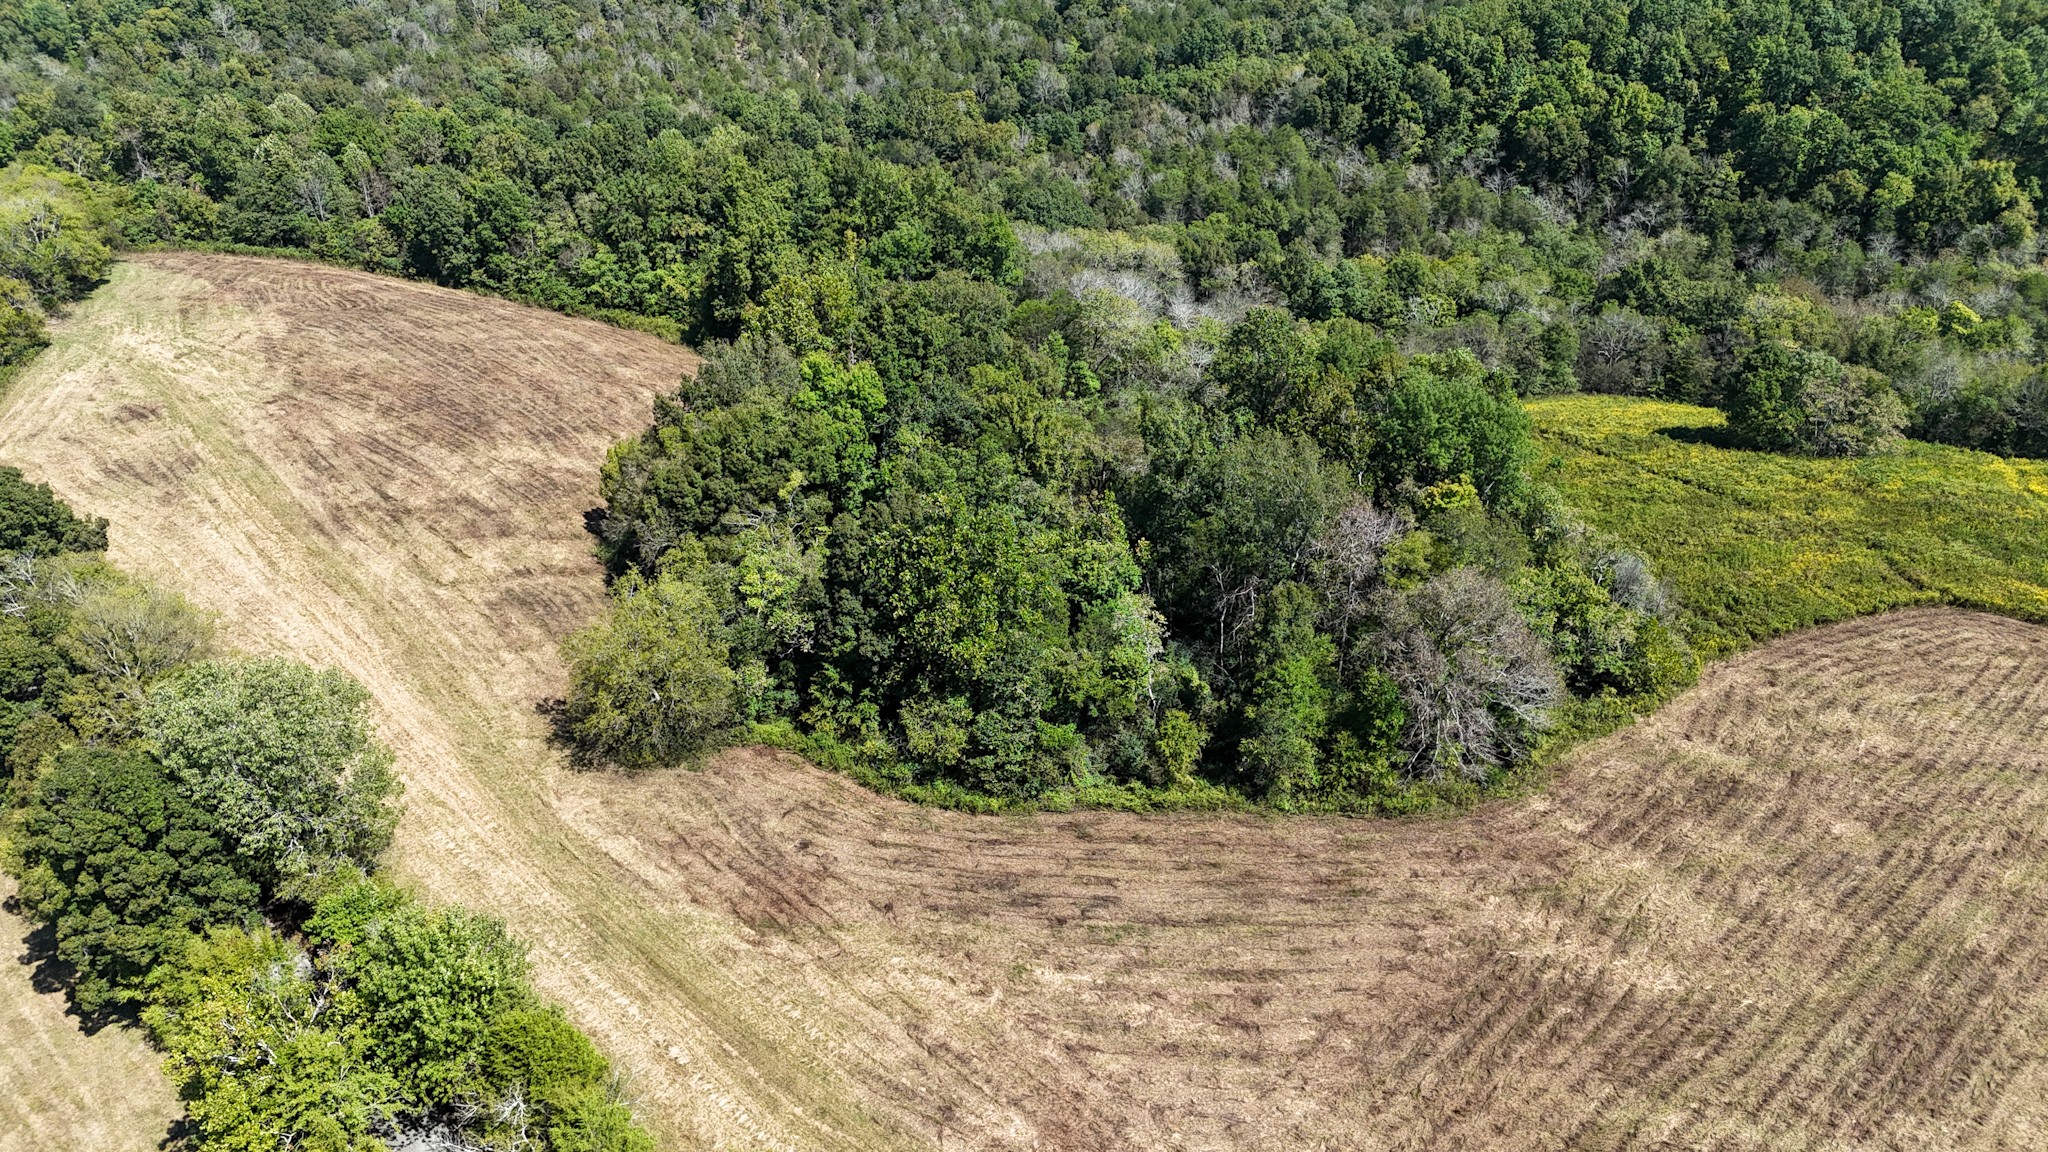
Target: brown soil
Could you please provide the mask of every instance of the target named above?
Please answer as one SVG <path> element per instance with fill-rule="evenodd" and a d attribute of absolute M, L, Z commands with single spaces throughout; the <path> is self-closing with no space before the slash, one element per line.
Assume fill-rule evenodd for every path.
<path fill-rule="evenodd" d="M 1941 1148 L 2041 1147 L 2048 854 L 2048 629 L 1954 611 L 1926 610 L 1826 628 L 1727 662 L 1668 710 L 1577 755 L 1548 793 L 1452 820 L 1398 822 L 1074 815 L 996 821 L 914 809 L 778 755 L 732 755 L 700 774 L 638 781 L 608 798 L 605 823 L 628 834 L 644 882 L 723 909 L 876 1000 L 895 989 L 899 1017 L 1056 1147 L 1604 1148 L 1608 1147 Z"/>
<path fill-rule="evenodd" d="M 2048 628 L 1934 609 L 1820 629 L 1730 660 L 1658 716 L 1579 752 L 1545 794 L 1454 819 L 1412 822 L 1107 815 L 977 819 L 899 804 L 777 753 L 735 750 L 703 770 L 633 778 L 565 771 L 532 707 L 561 688 L 554 642 L 593 613 L 601 595 L 580 522 L 605 444 L 643 424 L 648 398 L 691 362 L 655 341 L 474 297 L 340 271 L 241 258 L 174 254 L 127 264 L 0 406 L 0 454 L 115 523 L 115 558 L 222 610 L 236 644 L 344 665 L 375 691 L 411 788 L 396 868 L 431 896 L 496 910 L 534 945 L 538 981 L 628 1069 L 641 1110 L 674 1148 L 2027 1148 L 2048 1146 L 2048 882 L 2042 829 L 2048 817 Z"/>

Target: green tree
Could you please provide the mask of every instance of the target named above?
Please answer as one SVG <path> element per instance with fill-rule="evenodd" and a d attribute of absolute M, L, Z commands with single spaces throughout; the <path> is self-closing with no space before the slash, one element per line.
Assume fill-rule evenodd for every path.
<path fill-rule="evenodd" d="M 1827 353 L 1803 349 L 1783 340 L 1762 340 L 1743 353 L 1728 387 L 1726 405 L 1730 429 L 1745 446 L 1767 451 L 1796 451 L 1819 455 L 1865 455 L 1895 445 L 1908 414 L 1885 378 L 1866 369 L 1846 367 Z"/>
<path fill-rule="evenodd" d="M 52 769 L 39 780 L 21 826 L 21 902 L 30 915 L 52 925 L 57 957 L 73 970 L 72 999 L 85 1014 L 140 1004 L 146 981 L 161 963 L 178 958 L 196 932 L 213 925 L 236 925 L 255 919 L 261 891 L 214 812 L 185 796 L 158 762 L 141 751 L 72 747 L 57 754 Z"/>
<path fill-rule="evenodd" d="M 205 662 L 153 688 L 142 714 L 142 730 L 167 767 L 196 801 L 219 815 L 227 836 L 270 883 L 282 883 L 344 863 L 369 866 L 389 841 L 397 816 L 391 752 L 372 733 L 369 693 L 339 669 L 316 670 L 284 659 Z"/>
<path fill-rule="evenodd" d="M 0 277 L 0 366 L 22 363 L 48 343 L 48 336 L 41 307 L 26 284 L 16 279 Z"/>
<path fill-rule="evenodd" d="M 1322 607 L 1312 589 L 1293 582 L 1280 585 L 1260 605 L 1260 629 L 1256 658 L 1258 669 L 1244 718 L 1247 734 L 1240 748 L 1244 770 L 1260 792 L 1279 797 L 1307 797 L 1321 792 L 1319 770 L 1322 765 L 1336 693 L 1336 651 L 1334 643 L 1315 626 Z"/>
<path fill-rule="evenodd" d="M 111 237 L 115 213 L 93 185 L 76 175 L 33 164 L 16 164 L 0 172 L 0 275 L 26 284 L 44 305 L 73 300 L 104 277 L 112 260 Z"/>
<path fill-rule="evenodd" d="M 503 1011 L 493 1019 L 481 1044 L 479 1076 L 497 1102 L 496 1114 L 509 1119 L 487 1125 L 510 1142 L 544 1132 L 546 1146 L 556 1152 L 653 1152 L 652 1140 L 632 1122 L 629 1110 L 613 1096 L 609 1065 L 586 1038 L 555 1011 L 527 1008 Z"/>
<path fill-rule="evenodd" d="M 1420 487 L 1462 479 L 1471 483 L 1489 509 L 1512 509 L 1526 491 L 1529 423 L 1513 396 L 1494 391 L 1481 379 L 1480 366 L 1468 353 L 1418 358 L 1403 373 L 1383 401 L 1376 422 L 1377 440 L 1372 458 L 1381 490 L 1393 492 L 1405 483 Z"/>
<path fill-rule="evenodd" d="M 70 620 L 58 641 L 80 669 L 134 691 L 203 655 L 211 645 L 212 619 L 176 593 L 117 580 L 90 588 L 71 607 Z"/>
<path fill-rule="evenodd" d="M 375 1060 L 380 1037 L 348 1020 L 346 1002 L 315 958 L 272 931 L 216 928 L 202 938 L 192 938 L 182 956 L 159 971 L 144 1019 L 183 1095 L 198 1147 L 210 1149 L 306 1148 L 330 1152 L 381 1152 L 390 1146 L 382 1139 L 406 1106 L 399 1083 Z"/>
<path fill-rule="evenodd" d="M 329 941 L 336 946 L 330 962 L 349 999 L 342 1009 L 349 1023 L 375 1039 L 367 1054 L 413 1100 L 423 1106 L 455 1100 L 462 1091 L 477 1088 L 486 1041 L 493 1037 L 493 1025 L 504 1013 L 535 1008 L 533 994 L 525 982 L 527 966 L 523 947 L 508 936 L 501 921 L 452 909 L 428 911 L 407 900 L 361 926 L 357 938 Z"/>
<path fill-rule="evenodd" d="M 0 465 L 0 552 L 31 552 L 42 556 L 61 553 L 105 551 L 107 544 L 107 522 L 103 519 L 80 518 L 43 483 L 30 484 L 19 469 Z"/>
<path fill-rule="evenodd" d="M 570 638 L 563 647 L 570 667 L 570 692 L 564 708 L 567 730 L 580 746 L 599 758 L 630 768 L 669 766 L 710 746 L 734 720 L 735 679 L 718 611 L 702 585 L 664 573 L 650 581 L 631 573 L 614 586 L 611 608 L 600 621 Z"/>

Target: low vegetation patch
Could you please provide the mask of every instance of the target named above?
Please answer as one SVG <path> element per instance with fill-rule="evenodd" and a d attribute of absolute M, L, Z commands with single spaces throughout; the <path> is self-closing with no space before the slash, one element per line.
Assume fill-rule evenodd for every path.
<path fill-rule="evenodd" d="M 1595 528 L 1638 547 L 1672 587 L 1681 628 L 1704 655 L 1720 655 L 1795 629 L 1911 605 L 1942 603 L 1985 609 L 2030 620 L 2048 620 L 2048 464 L 1908 440 L 1888 453 L 1854 459 L 1783 455 L 1732 448 L 1719 411 L 1687 405 L 1613 397 L 1571 396 L 1540 399 L 1527 406 L 1537 431 L 1537 473 Z"/>

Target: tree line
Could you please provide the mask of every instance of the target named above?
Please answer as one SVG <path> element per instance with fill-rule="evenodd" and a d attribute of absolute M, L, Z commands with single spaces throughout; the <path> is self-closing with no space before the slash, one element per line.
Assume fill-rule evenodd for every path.
<path fill-rule="evenodd" d="M 495 920 L 456 909 L 430 909 L 374 874 L 399 813 L 391 753 L 373 735 L 368 693 L 342 672 L 224 653 L 212 639 L 212 620 L 178 596 L 136 581 L 105 563 L 106 521 L 82 518 L 16 469 L 0 468 L 0 759 L 7 786 L 0 812 L 0 859 L 17 880 L 19 911 L 47 931 L 40 974 L 60 982 L 84 1025 L 139 1024 L 162 1051 L 186 1106 L 186 1145 L 198 1149 L 286 1148 L 365 1152 L 395 1147 L 537 1148 L 566 1152 L 650 1152 L 653 1143 L 633 1122 L 607 1060 L 529 985 L 525 949 Z"/>
<path fill-rule="evenodd" d="M 1821 452 L 1859 451 L 1902 433 L 2005 453 L 2048 452 L 2048 395 L 2034 338 L 2048 301 L 2035 224 L 2048 157 L 2048 24 L 2028 4 L 1965 0 L 1862 4 L 1737 0 L 1335 6 L 1298 0 L 1236 0 L 1139 7 L 1015 0 L 895 5 L 880 13 L 814 0 L 765 6 L 383 0 L 221 4 L 11 0 L 0 7 L 0 147 L 16 161 L 118 187 L 124 238 L 282 247 L 650 326 L 695 341 L 735 338 L 755 309 L 832 308 L 850 265 L 887 279 L 925 280 L 945 269 L 1008 284 L 1023 259 L 1007 221 L 1055 233 L 1113 231 L 1171 244 L 1195 298 L 1252 294 L 1314 321 L 1349 316 L 1424 352 L 1464 346 L 1525 394 L 1581 387 L 1728 404 L 1759 442 Z M 1797 350 L 1767 395 L 1734 387 L 1757 340 Z"/>

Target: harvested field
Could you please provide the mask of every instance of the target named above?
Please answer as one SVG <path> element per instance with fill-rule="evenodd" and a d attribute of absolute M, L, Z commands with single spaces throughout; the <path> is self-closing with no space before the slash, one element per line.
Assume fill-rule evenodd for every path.
<path fill-rule="evenodd" d="M 237 645 L 346 666 L 375 692 L 410 788 L 396 868 L 427 895 L 498 911 L 533 945 L 538 981 L 628 1069 L 642 1111 L 671 1148 L 2034 1148 L 2048 1145 L 2048 628 L 1982 615 L 1926 608 L 1800 634 L 1724 662 L 1658 716 L 1579 751 L 1545 794 L 1449 820 L 1402 822 L 1099 814 L 984 819 L 914 808 L 772 752 L 735 750 L 700 771 L 625 778 L 568 773 L 545 743 L 533 703 L 561 689 L 553 643 L 595 611 L 601 590 L 580 526 L 604 446 L 644 423 L 646 404 L 690 359 L 652 340 L 475 297 L 329 269 L 235 257 L 160 254 L 125 264 L 0 405 L 0 455 L 114 524 L 114 558 L 224 612 Z M 0 1132 L 33 1086 L 0 1060 Z M 119 1091 L 79 1056 L 78 1082 Z M 28 993 L 8 971 L 1 1007 Z"/>
<path fill-rule="evenodd" d="M 60 1148 L 134 1152 L 156 1149 L 180 1114 L 171 1083 L 160 1073 L 157 1055 L 136 1032 L 108 1027 L 88 1037 L 66 1013 L 65 997 L 59 988 L 38 988 L 32 981 L 36 954 L 26 921 L 0 910 L 0 957 L 21 963 L 0 963 L 0 1152 L 44 1152 Z M 12 895 L 13 881 L 0 877 L 0 896 Z"/>
<path fill-rule="evenodd" d="M 723 909 L 827 971 L 869 970 L 870 999 L 895 986 L 930 1045 L 957 1056 L 1050 1147 L 1719 1148 L 2015 1148 L 2047 1146 L 2048 1000 L 2048 628 L 1937 608 L 1868 619 L 1795 637 L 1722 664 L 1668 710 L 1577 755 L 1549 793 L 1454 820 L 1405 822 L 1155 818 L 1095 813 L 1003 821 L 935 813 L 876 798 L 838 778 L 776 757 L 733 755 L 700 775 L 641 781 L 606 798 L 603 823 L 628 833 L 644 883 Z"/>

